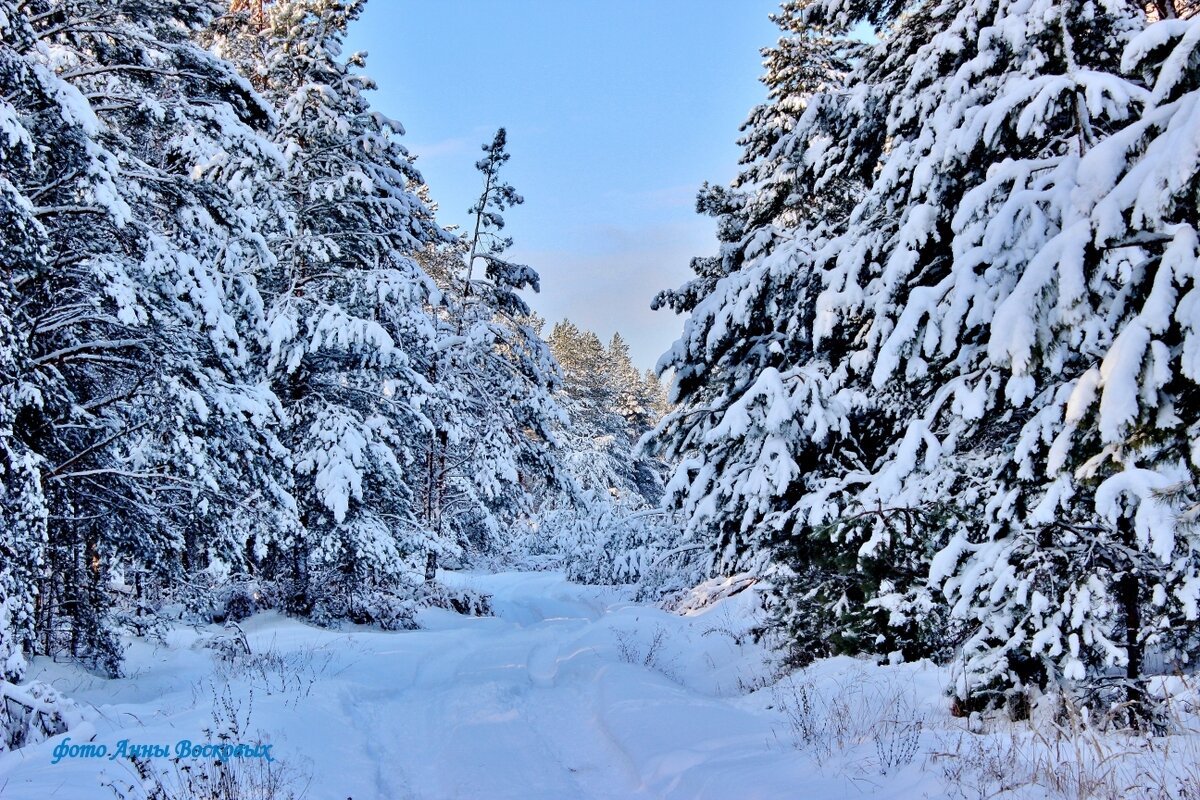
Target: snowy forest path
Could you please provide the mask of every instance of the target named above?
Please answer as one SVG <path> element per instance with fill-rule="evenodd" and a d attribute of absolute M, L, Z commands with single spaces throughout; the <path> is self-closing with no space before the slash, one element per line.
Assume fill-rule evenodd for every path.
<path fill-rule="evenodd" d="M 390 742 L 387 759 L 413 798 L 651 798 L 671 795 L 682 773 L 707 760 L 703 750 L 718 751 L 728 727 L 694 724 L 696 708 L 711 706 L 736 717 L 747 715 L 716 698 L 700 700 L 680 685 L 671 668 L 681 655 L 668 656 L 664 647 L 666 625 L 680 626 L 682 618 L 623 600 L 609 589 L 573 585 L 554 573 L 509 573 L 498 575 L 442 575 L 442 579 L 490 594 L 495 617 L 469 618 L 438 611 L 423 614 L 425 630 L 408 635 L 411 642 L 438 638 L 437 644 L 405 653 L 400 661 L 416 655 L 419 662 L 400 671 L 412 679 L 387 698 L 372 700 L 373 737 Z M 716 737 L 696 754 L 697 734 Z M 754 748 L 762 750 L 768 742 L 764 728 Z M 677 796 L 698 796 L 687 790 Z"/>
<path fill-rule="evenodd" d="M 73 667 L 40 661 L 37 676 L 96 706 L 96 743 L 199 741 L 223 699 L 231 698 L 248 720 L 242 735 L 272 742 L 274 755 L 312 800 L 570 799 L 792 797 L 798 785 L 812 785 L 811 764 L 781 743 L 780 718 L 742 695 L 737 681 L 763 654 L 725 634 L 731 615 L 681 616 L 627 600 L 618 590 L 572 584 L 556 573 L 442 574 L 442 580 L 491 595 L 495 617 L 468 617 L 438 609 L 420 611 L 421 630 L 391 633 L 368 629 L 329 631 L 273 614 L 260 614 L 242 623 L 252 655 L 228 665 L 205 646 L 215 630 L 174 629 L 165 646 L 135 640 L 128 655 L 131 678 L 104 681 Z M 7 782 L 3 798 L 44 797 L 48 781 L 64 798 L 96 798 L 99 783 L 130 773 L 127 763 L 77 759 L 49 765 L 53 741 L 27 749 L 21 759 L 0 755 L 0 783 Z M 172 765 L 164 759 L 159 767 L 169 775 Z"/>

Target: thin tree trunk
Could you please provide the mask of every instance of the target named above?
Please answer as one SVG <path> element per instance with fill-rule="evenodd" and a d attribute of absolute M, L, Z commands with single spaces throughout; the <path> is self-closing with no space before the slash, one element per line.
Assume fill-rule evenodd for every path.
<path fill-rule="evenodd" d="M 1154 0 L 1153 5 L 1156 17 L 1161 20 L 1164 19 L 1177 19 L 1178 13 L 1174 0 Z"/>
<path fill-rule="evenodd" d="M 471 249 L 468 260 L 464 290 L 464 298 L 471 295 L 471 283 L 474 263 L 478 255 L 478 245 L 482 222 L 482 216 L 485 212 L 492 187 L 492 175 L 493 169 L 489 169 L 485 182 L 485 187 L 480 199 L 475 221 Z M 494 159 L 494 153 L 488 157 Z"/>
<path fill-rule="evenodd" d="M 443 436 L 439 429 L 440 418 L 435 408 L 434 415 L 434 430 L 431 435 L 426 461 L 426 478 L 425 521 L 428 528 L 440 536 L 440 499 L 438 491 L 439 482 L 438 467 L 440 454 L 443 444 Z M 430 549 L 427 553 L 425 572 L 425 581 L 432 581 L 436 575 L 437 565 L 436 553 Z M 431 360 L 429 371 L 429 381 L 431 385 L 436 385 L 438 373 L 437 366 L 437 358 L 436 354 Z"/>
<path fill-rule="evenodd" d="M 1137 547 L 1132 517 L 1122 517 L 1118 524 L 1121 541 L 1130 557 L 1124 572 L 1117 583 L 1117 595 L 1122 608 L 1125 631 L 1125 647 L 1127 655 L 1126 678 L 1126 699 L 1129 705 L 1129 718 L 1132 727 L 1140 727 L 1145 718 L 1146 711 L 1145 696 L 1142 683 L 1144 662 L 1144 644 L 1141 637 L 1142 619 L 1140 596 L 1140 583 L 1136 570 L 1135 554 Z"/>
<path fill-rule="evenodd" d="M 264 14 L 264 0 L 232 0 L 229 10 L 230 13 L 238 13 L 246 11 L 253 11 L 253 15 L 261 18 Z"/>

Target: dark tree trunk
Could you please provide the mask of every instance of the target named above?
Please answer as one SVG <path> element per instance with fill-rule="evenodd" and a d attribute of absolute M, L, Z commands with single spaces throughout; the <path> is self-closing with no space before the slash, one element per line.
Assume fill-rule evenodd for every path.
<path fill-rule="evenodd" d="M 1140 581 L 1137 570 L 1137 546 L 1132 516 L 1121 517 L 1118 526 L 1121 542 L 1126 550 L 1127 562 L 1125 570 L 1117 582 L 1117 595 L 1122 608 L 1124 628 L 1124 643 L 1127 655 L 1126 677 L 1126 698 L 1131 726 L 1137 728 L 1146 718 L 1146 699 L 1143 685 L 1144 649 L 1141 633 L 1143 623 L 1142 618 Z"/>
<path fill-rule="evenodd" d="M 1174 0 L 1152 0 L 1151 6 L 1153 11 L 1153 16 L 1158 20 L 1178 18 L 1178 11 Z"/>

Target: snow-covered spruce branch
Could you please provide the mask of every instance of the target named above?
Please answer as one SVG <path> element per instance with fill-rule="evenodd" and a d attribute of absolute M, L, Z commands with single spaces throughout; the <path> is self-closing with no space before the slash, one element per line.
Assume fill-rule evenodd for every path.
<path fill-rule="evenodd" d="M 133 348 L 138 348 L 148 343 L 147 339 L 119 339 L 117 340 L 100 340 L 80 343 L 57 350 L 35 359 L 32 363 L 36 366 L 76 357 L 85 356 L 95 351 L 123 350 Z"/>
<path fill-rule="evenodd" d="M 61 473 L 68 467 L 91 454 L 103 449 L 117 440 L 124 438 L 148 426 L 150 422 L 142 422 L 137 425 L 118 431 L 90 445 L 44 473 L 43 479 L 48 480 Z"/>

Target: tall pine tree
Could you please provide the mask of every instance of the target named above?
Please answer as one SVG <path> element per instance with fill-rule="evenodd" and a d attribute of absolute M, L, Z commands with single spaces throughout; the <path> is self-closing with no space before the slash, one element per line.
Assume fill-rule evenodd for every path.
<path fill-rule="evenodd" d="M 17 258 L 7 279 L 17 312 L 7 315 L 24 345 L 2 390 L 15 399 L 6 444 L 6 491 L 21 486 L 23 535 L 37 580 L 33 633 L 25 644 L 54 655 L 65 651 L 112 672 L 119 668 L 119 649 L 111 632 L 112 586 L 132 578 L 134 593 L 172 579 L 188 566 L 189 538 L 203 530 L 215 540 L 234 542 L 275 514 L 239 505 L 238 487 L 268 473 L 279 409 L 255 382 L 251 362 L 263 319 L 254 276 L 269 261 L 248 196 L 273 152 L 260 133 L 272 114 L 231 67 L 193 44 L 192 35 L 211 18 L 208 2 L 82 2 L 66 6 L 50 2 L 23 3 L 6 14 L 5 49 L 7 146 L 13 150 L 6 186 Z M 45 548 L 37 548 L 39 519 L 46 520 Z"/>
<path fill-rule="evenodd" d="M 563 414 L 552 396 L 560 378 L 553 357 L 532 323 L 529 308 L 518 292 L 525 289 L 539 290 L 539 277 L 532 268 L 509 261 L 503 256 L 513 241 L 503 234 L 504 212 L 524 201 L 501 173 L 509 158 L 506 132 L 502 127 L 488 144 L 482 145 L 483 157 L 476 164 L 483 183 L 478 201 L 471 208 L 470 235 L 436 259 L 446 265 L 443 303 L 439 311 L 440 333 L 427 373 L 437 395 L 433 431 L 427 440 L 426 524 L 457 553 L 494 551 L 509 538 L 514 521 L 531 513 L 539 493 L 562 482 L 553 428 Z M 440 551 L 430 548 L 427 575 L 433 576 Z M 458 271 L 452 267 L 454 253 L 465 254 L 465 262 Z"/>
<path fill-rule="evenodd" d="M 851 651 L 944 656 L 961 643 L 969 666 L 958 695 L 989 703 L 1002 690 L 1032 683 L 1101 692 L 1120 668 L 1125 699 L 1139 709 L 1149 647 L 1183 661 L 1195 657 L 1197 546 L 1186 511 L 1194 502 L 1194 380 L 1189 363 L 1196 193 L 1195 143 L 1185 139 L 1195 78 L 1189 22 L 1168 19 L 1148 27 L 1141 8 L 1125 2 L 965 0 L 914 5 L 823 2 L 789 4 L 801 33 L 812 41 L 868 21 L 883 40 L 860 57 L 842 89 L 820 88 L 781 130 L 793 153 L 769 175 L 789 174 L 786 196 L 801 214 L 754 221 L 739 191 L 716 192 L 724 245 L 719 267 L 700 261 L 701 278 L 665 299 L 693 316 L 664 365 L 676 368 L 682 409 L 664 422 L 661 435 L 685 460 L 670 488 L 697 525 L 715 529 L 726 567 L 781 564 L 795 575 L 783 604 L 803 654 Z"/>
<path fill-rule="evenodd" d="M 263 11 L 251 10 L 226 22 L 214 46 L 240 60 L 280 111 L 274 138 L 284 157 L 279 200 L 286 212 L 267 236 L 279 264 L 263 282 L 269 297 L 269 374 L 290 421 L 286 441 L 300 524 L 260 543 L 271 569 L 288 578 L 290 608 L 322 618 L 348 616 L 368 622 L 372 614 L 366 594 L 410 580 L 417 572 L 429 539 L 418 515 L 414 481 L 420 439 L 431 424 L 424 410 L 429 392 L 418 362 L 436 333 L 426 308 L 436 289 L 413 258 L 428 245 L 447 239 L 416 192 L 424 183 L 399 139 L 403 127 L 371 110 L 365 95 L 375 84 L 361 72 L 363 56 L 341 54 L 347 27 L 364 8 L 360 0 L 279 0 Z"/>

